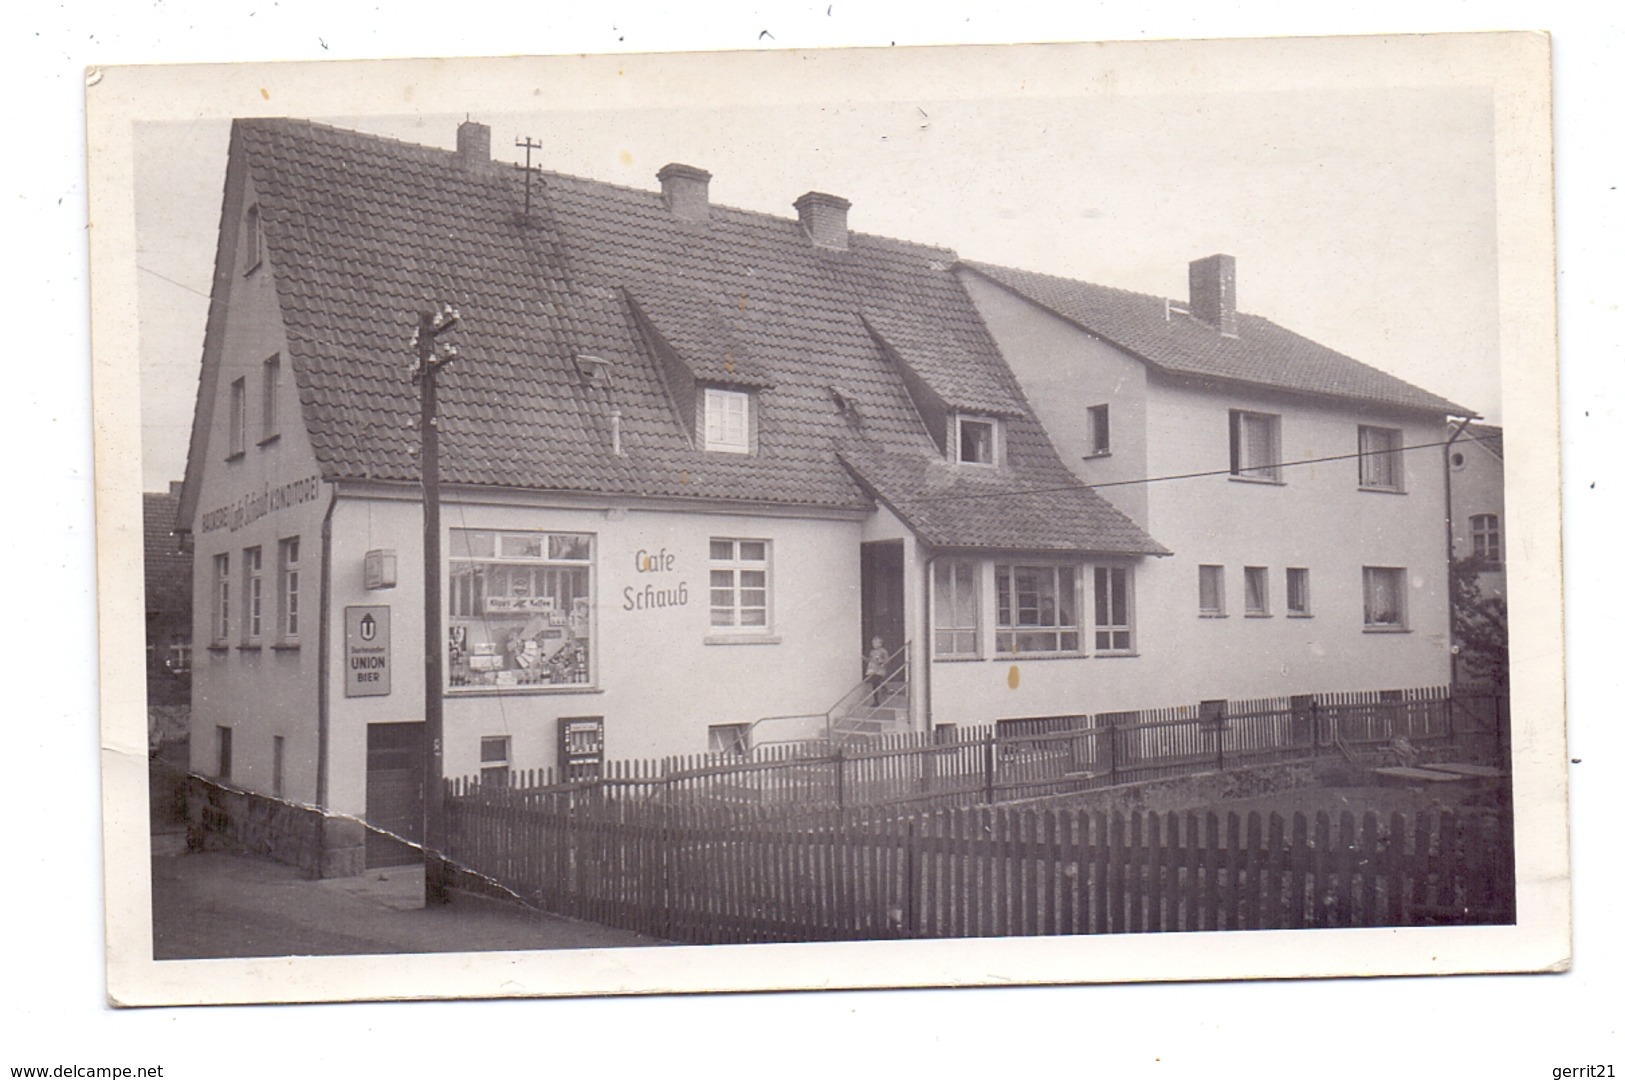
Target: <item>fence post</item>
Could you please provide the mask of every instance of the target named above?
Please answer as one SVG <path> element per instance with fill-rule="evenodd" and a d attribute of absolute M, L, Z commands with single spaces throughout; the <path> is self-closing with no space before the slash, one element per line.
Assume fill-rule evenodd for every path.
<path fill-rule="evenodd" d="M 991 804 L 995 801 L 996 791 L 996 782 L 995 773 L 997 756 L 996 749 L 996 727 L 990 727 L 987 732 L 984 750 L 985 796 L 985 802 Z"/>
<path fill-rule="evenodd" d="M 1115 786 L 1118 782 L 1117 716 L 1113 714 L 1107 726 L 1110 775 L 1110 783 Z"/>
<path fill-rule="evenodd" d="M 844 745 L 838 744 L 835 749 L 834 761 L 836 773 L 836 783 L 837 803 L 838 807 L 845 807 Z"/>
<path fill-rule="evenodd" d="M 1318 758 L 1320 751 L 1320 713 L 1318 697 L 1310 702 L 1310 718 L 1311 758 Z"/>
<path fill-rule="evenodd" d="M 916 876 L 918 872 L 918 864 L 916 852 L 916 838 L 917 822 L 911 818 L 908 824 L 906 838 L 905 865 L 906 873 L 904 903 L 905 908 L 904 925 L 905 935 L 911 939 L 919 936 L 918 928 L 920 924 L 919 914 L 917 908 L 919 895 L 916 884 Z"/>

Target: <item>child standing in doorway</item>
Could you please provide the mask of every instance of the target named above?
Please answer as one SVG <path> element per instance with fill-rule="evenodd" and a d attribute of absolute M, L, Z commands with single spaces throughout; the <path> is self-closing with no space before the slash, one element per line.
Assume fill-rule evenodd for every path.
<path fill-rule="evenodd" d="M 872 640 L 865 667 L 865 676 L 872 688 L 872 705 L 878 707 L 881 699 L 881 685 L 885 678 L 888 658 L 888 654 L 881 637 L 875 636 Z"/>

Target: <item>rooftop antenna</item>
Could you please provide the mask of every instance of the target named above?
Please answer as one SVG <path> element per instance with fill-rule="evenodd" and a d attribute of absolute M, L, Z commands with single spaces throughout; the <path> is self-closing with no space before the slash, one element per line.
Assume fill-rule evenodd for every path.
<path fill-rule="evenodd" d="M 527 136 L 522 139 L 515 138 L 515 146 L 525 148 L 525 162 L 522 168 L 525 176 L 525 198 L 524 217 L 528 220 L 530 216 L 532 177 L 533 172 L 531 159 L 532 151 L 542 149 L 542 143 Z"/>

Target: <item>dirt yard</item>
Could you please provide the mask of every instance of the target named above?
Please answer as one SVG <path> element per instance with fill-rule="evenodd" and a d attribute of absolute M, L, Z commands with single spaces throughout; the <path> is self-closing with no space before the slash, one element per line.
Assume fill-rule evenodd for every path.
<path fill-rule="evenodd" d="M 1408 814 L 1419 812 L 1453 812 L 1506 809 L 1510 804 L 1510 780 L 1477 780 L 1389 785 L 1371 783 L 1364 777 L 1349 777 L 1349 783 L 1299 787 L 1243 799 L 1219 800 L 1188 807 L 1198 812 L 1282 814 L 1285 818 L 1299 812 L 1312 816 L 1323 811 L 1335 816 L 1347 810 L 1359 817 L 1370 811 L 1384 817 L 1396 811 Z"/>

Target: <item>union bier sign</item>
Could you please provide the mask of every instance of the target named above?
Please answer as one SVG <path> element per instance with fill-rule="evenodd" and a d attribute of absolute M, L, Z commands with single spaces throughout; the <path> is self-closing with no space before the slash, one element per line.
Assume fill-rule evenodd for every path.
<path fill-rule="evenodd" d="M 386 605 L 364 605 L 345 607 L 345 697 L 386 696 L 391 693 L 390 666 L 390 607 Z"/>

